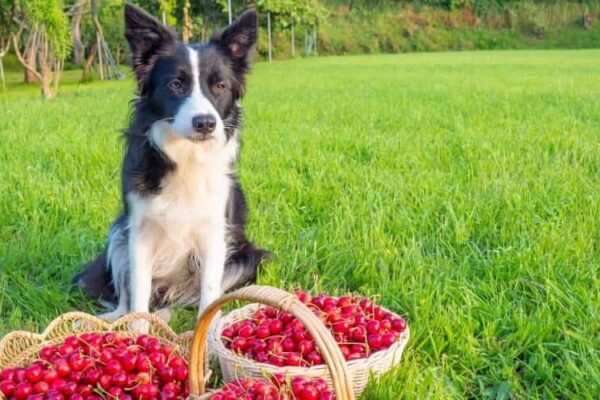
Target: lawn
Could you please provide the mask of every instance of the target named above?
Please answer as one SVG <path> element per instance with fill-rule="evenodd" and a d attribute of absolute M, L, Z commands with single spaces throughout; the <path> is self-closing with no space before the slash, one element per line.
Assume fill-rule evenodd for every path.
<path fill-rule="evenodd" d="M 256 65 L 244 103 L 247 114 L 240 171 L 251 208 L 249 236 L 277 255 L 262 271 L 259 283 L 334 293 L 349 291 L 380 296 L 381 303 L 407 316 L 413 334 L 400 367 L 369 387 L 363 399 L 531 398 L 598 399 L 600 385 L 600 50 L 414 54 L 307 59 Z M 74 309 L 96 312 L 95 305 L 69 286 L 70 278 L 79 266 L 102 248 L 109 223 L 119 210 L 119 180 L 123 143 L 119 133 L 126 126 L 133 81 L 83 84 L 67 83 L 56 100 L 41 102 L 38 88 L 12 84 L 0 101 L 0 335 L 17 328 L 39 329 L 58 314 Z M 172 325 L 179 331 L 192 328 L 194 312 L 179 310 Z"/>

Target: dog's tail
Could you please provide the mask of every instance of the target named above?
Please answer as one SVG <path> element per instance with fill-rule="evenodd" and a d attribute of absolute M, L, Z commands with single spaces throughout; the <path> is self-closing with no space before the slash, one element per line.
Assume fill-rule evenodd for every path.
<path fill-rule="evenodd" d="M 107 263 L 107 252 L 105 250 L 94 259 L 84 266 L 82 271 L 73 277 L 72 284 L 80 288 L 87 296 L 97 299 L 106 307 L 113 308 L 117 303 L 117 298 L 112 280 L 111 272 Z"/>
<path fill-rule="evenodd" d="M 256 282 L 258 271 L 260 264 L 273 258 L 273 254 L 266 250 L 258 248 L 253 243 L 247 243 L 242 246 L 234 253 L 230 255 L 226 263 L 224 273 L 222 284 L 223 293 L 225 293 Z"/>

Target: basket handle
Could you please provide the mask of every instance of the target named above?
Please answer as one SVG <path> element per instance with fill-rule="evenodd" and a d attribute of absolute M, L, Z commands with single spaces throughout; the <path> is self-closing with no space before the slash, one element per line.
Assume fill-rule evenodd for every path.
<path fill-rule="evenodd" d="M 329 331 L 314 313 L 294 295 L 279 289 L 267 286 L 251 285 L 225 295 L 216 300 L 207 307 L 200 316 L 195 330 L 190 353 L 190 367 L 189 378 L 191 395 L 199 396 L 205 393 L 204 367 L 205 363 L 205 350 L 211 322 L 219 311 L 228 303 L 235 300 L 249 301 L 264 304 L 281 310 L 290 313 L 303 323 L 306 328 L 311 334 L 322 355 L 330 374 L 336 395 L 338 400 L 351 400 L 355 398 L 345 360 L 337 344 Z"/>

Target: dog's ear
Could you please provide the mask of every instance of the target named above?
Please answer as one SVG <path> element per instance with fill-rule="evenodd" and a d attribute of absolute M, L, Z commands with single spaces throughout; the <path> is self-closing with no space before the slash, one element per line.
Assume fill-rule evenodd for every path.
<path fill-rule="evenodd" d="M 132 64 L 138 80 L 140 83 L 150 70 L 157 58 L 174 50 L 176 43 L 176 33 L 170 28 L 164 25 L 158 20 L 140 8 L 126 2 L 125 7 L 125 36 L 129 44 L 132 55 Z"/>
<path fill-rule="evenodd" d="M 249 9 L 237 17 L 235 21 L 221 32 L 215 33 L 211 39 L 211 44 L 215 45 L 221 49 L 232 61 L 234 68 L 238 74 L 244 74 L 249 68 L 252 52 L 257 41 L 258 27 L 258 17 L 257 12 L 253 9 Z"/>

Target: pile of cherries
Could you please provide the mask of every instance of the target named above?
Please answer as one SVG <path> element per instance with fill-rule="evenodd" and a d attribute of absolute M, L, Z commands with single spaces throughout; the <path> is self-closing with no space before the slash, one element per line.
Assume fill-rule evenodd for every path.
<path fill-rule="evenodd" d="M 297 290 L 295 295 L 315 313 L 330 331 L 338 344 L 345 359 L 349 361 L 367 358 L 373 353 L 388 348 L 398 341 L 400 334 L 406 330 L 406 321 L 384 310 L 367 298 L 353 296 L 333 297 L 323 294 L 313 297 L 309 293 Z M 225 346 L 235 352 L 256 361 L 281 367 L 286 366 L 298 366 L 305 367 L 323 364 L 323 358 L 312 337 L 301 322 L 290 314 L 271 307 L 262 307 L 256 311 L 252 318 L 239 321 L 223 329 L 222 336 Z"/>
<path fill-rule="evenodd" d="M 215 392 L 211 400 L 312 400 L 332 400 L 337 399 L 335 395 L 328 387 L 326 383 L 323 379 L 313 379 L 302 377 L 294 377 L 291 382 L 286 380 L 284 376 L 280 374 L 275 374 L 270 381 L 262 379 L 238 379 L 227 384 L 219 390 Z"/>
<path fill-rule="evenodd" d="M 182 400 L 188 396 L 188 370 L 187 361 L 180 355 L 175 347 L 161 344 L 157 339 L 146 335 L 141 335 L 135 340 L 117 332 L 108 333 L 86 333 L 79 336 L 70 336 L 60 345 L 43 347 L 39 352 L 38 359 L 26 368 L 6 368 L 0 372 L 0 390 L 6 398 L 18 400 L 99 400 L 108 399 L 131 400 Z"/>

